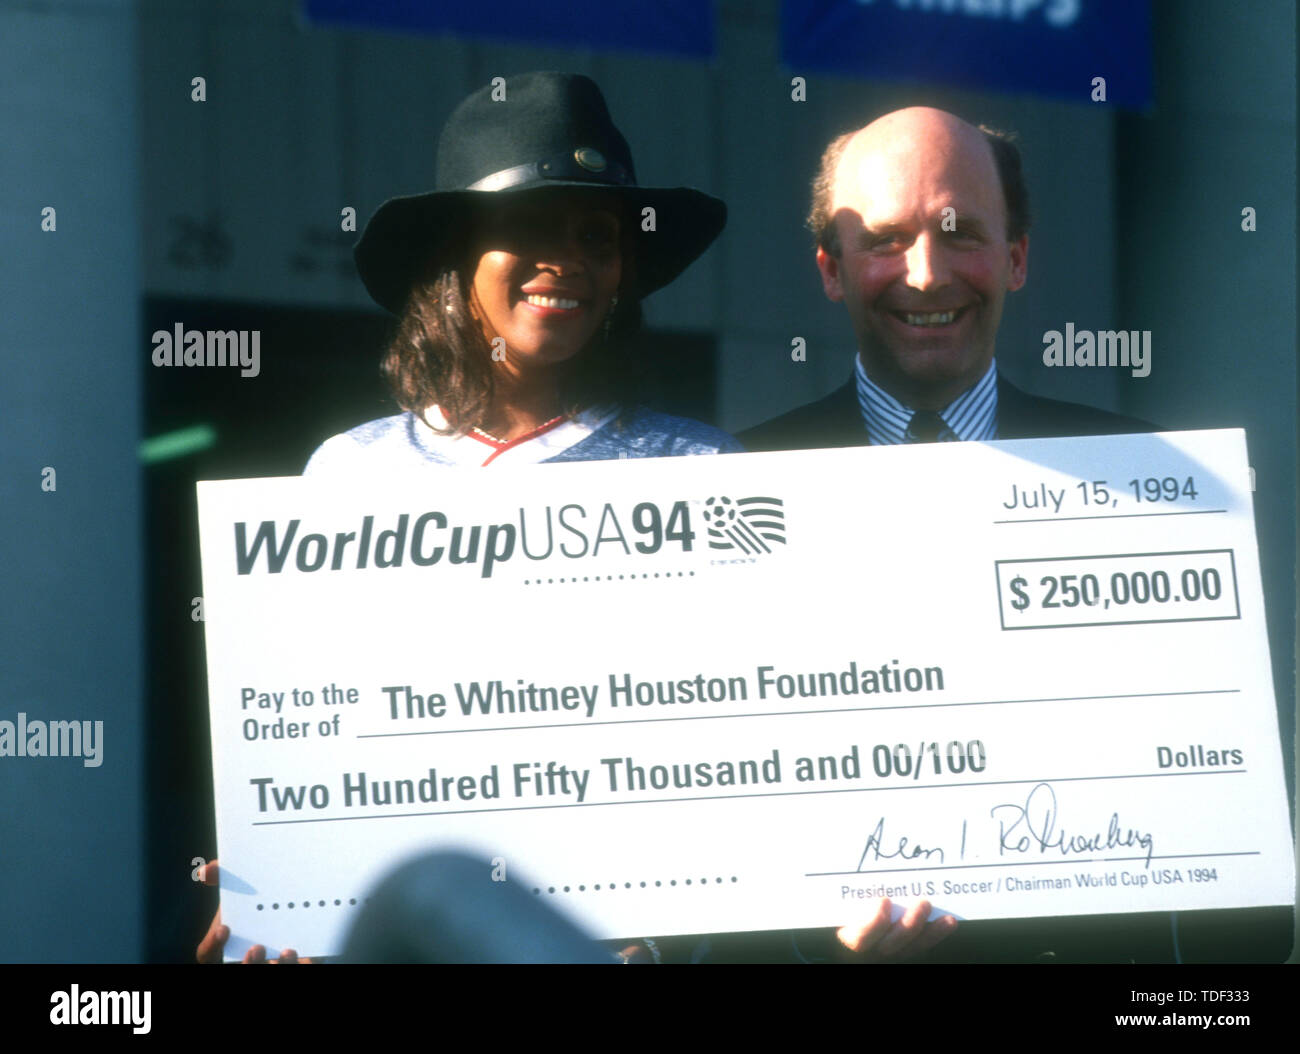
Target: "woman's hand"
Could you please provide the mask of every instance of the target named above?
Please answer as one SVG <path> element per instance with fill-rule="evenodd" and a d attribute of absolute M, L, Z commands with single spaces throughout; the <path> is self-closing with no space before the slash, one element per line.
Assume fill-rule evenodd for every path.
<path fill-rule="evenodd" d="M 843 961 L 877 962 L 900 961 L 916 958 L 952 934 L 958 926 L 957 919 L 947 914 L 927 922 L 932 907 L 927 900 L 918 901 L 896 921 L 892 921 L 892 903 L 887 897 L 876 902 L 876 909 L 871 918 L 861 924 L 843 927 L 837 931 L 837 937 L 844 950 Z"/>
<path fill-rule="evenodd" d="M 196 961 L 201 964 L 222 964 L 224 947 L 230 936 L 229 926 L 222 925 L 219 908 L 206 934 L 196 949 Z M 243 964 L 262 964 L 268 962 L 266 947 L 254 944 L 245 954 L 242 960 Z M 204 866 L 203 883 L 207 886 L 217 886 L 219 882 L 219 863 L 215 859 Z M 269 962 L 281 964 L 312 963 L 310 959 L 299 960 L 296 951 L 286 948 L 280 953 L 280 957 Z"/>
<path fill-rule="evenodd" d="M 919 901 L 905 911 L 898 921 L 893 921 L 893 905 L 887 896 L 877 900 L 874 914 L 861 924 L 844 926 L 835 933 L 843 950 L 841 956 L 842 962 L 863 962 L 870 963 L 901 962 L 919 957 L 957 930 L 957 921 L 951 914 L 930 920 L 930 901 Z"/>

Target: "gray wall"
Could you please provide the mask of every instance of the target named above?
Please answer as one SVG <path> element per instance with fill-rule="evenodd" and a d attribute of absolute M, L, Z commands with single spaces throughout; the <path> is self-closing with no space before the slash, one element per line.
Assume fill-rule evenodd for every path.
<path fill-rule="evenodd" d="M 141 588 L 142 548 L 138 462 L 140 387 L 138 224 L 136 19 L 130 2 L 84 0 L 69 10 L 50 4 L 0 4 L 0 188 L 0 355 L 5 365 L 0 390 L 0 509 L 0 719 L 103 721 L 103 764 L 87 769 L 79 758 L 0 758 L 0 961 L 133 961 L 141 957 L 143 912 Z M 41 231 L 41 209 L 53 205 L 57 230 Z M 41 490 L 44 468 L 54 468 L 55 491 Z"/>
<path fill-rule="evenodd" d="M 1153 366 L 1150 378 L 1126 380 L 1120 400 L 1134 413 L 1174 428 L 1244 427 L 1256 479 L 1255 512 L 1275 680 L 1281 699 L 1295 697 L 1297 497 L 1296 246 L 1296 9 L 1291 3 L 1230 5 L 1200 1 L 1158 9 L 1157 111 L 1125 128 L 1120 161 L 1118 303 L 1127 328 L 1153 329 Z M 1295 711 L 1283 716 L 1284 750 L 1294 780 L 1297 751 Z M 1257 230 L 1242 231 L 1242 209 L 1255 208 Z"/>

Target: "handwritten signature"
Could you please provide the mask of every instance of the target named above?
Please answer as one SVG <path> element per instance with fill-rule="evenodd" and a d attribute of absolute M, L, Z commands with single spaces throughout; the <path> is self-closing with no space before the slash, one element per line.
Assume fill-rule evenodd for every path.
<path fill-rule="evenodd" d="M 1111 813 L 1106 833 L 1066 833 L 1065 829 L 1058 830 L 1058 805 L 1055 790 L 1048 782 L 1035 785 L 1023 804 L 1001 804 L 990 809 L 990 816 L 999 820 L 999 853 L 1027 853 L 1037 844 L 1041 854 L 1050 849 L 1058 849 L 1062 855 L 1090 853 L 1137 845 L 1146 852 L 1145 866 L 1149 867 L 1154 848 L 1153 834 L 1130 828 L 1122 829 L 1118 811 Z M 1005 810 L 1006 819 L 998 817 Z"/>
<path fill-rule="evenodd" d="M 945 861 L 945 851 L 941 848 L 928 848 L 918 845 L 908 846 L 908 836 L 898 837 L 896 847 L 891 851 L 885 851 L 883 847 L 886 840 L 884 830 L 885 819 L 882 817 L 868 838 L 859 862 L 857 871 L 863 870 L 863 865 L 870 859 L 874 861 L 896 858 L 912 860 L 922 857 L 927 860 L 937 854 L 939 864 Z"/>
<path fill-rule="evenodd" d="M 1121 848 L 1137 847 L 1145 852 L 1145 866 L 1149 868 L 1154 851 L 1154 837 L 1151 833 L 1123 826 L 1117 810 L 1112 812 L 1104 833 L 1069 830 L 1061 823 L 1057 795 L 1051 784 L 1042 781 L 1033 787 L 1022 803 L 1005 803 L 992 806 L 988 815 L 998 823 L 997 844 L 998 855 L 1059 852 L 1061 856 L 1096 853 Z M 944 865 L 953 846 L 924 845 L 912 835 L 886 833 L 886 817 L 880 817 L 868 836 L 856 869 L 861 873 L 867 864 L 887 860 L 922 861 Z M 966 860 L 968 821 L 962 819 L 957 859 Z"/>

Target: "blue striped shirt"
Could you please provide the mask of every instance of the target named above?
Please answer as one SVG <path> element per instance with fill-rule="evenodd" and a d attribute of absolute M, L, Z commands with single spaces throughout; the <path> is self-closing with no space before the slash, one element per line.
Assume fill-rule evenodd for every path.
<path fill-rule="evenodd" d="M 992 362 L 983 377 L 973 386 L 940 411 L 945 426 L 937 441 L 982 441 L 995 439 L 997 426 L 997 402 L 996 363 Z M 855 356 L 855 373 L 858 398 L 869 443 L 873 445 L 897 445 L 909 442 L 907 429 L 915 411 L 899 401 L 876 384 L 867 376 L 859 357 Z"/>

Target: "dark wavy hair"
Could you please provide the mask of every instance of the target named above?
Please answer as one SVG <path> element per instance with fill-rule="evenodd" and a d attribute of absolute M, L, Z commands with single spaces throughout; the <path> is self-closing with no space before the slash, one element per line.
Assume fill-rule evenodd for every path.
<path fill-rule="evenodd" d="M 450 425 L 441 434 L 463 433 L 484 420 L 493 399 L 495 383 L 491 348 L 470 308 L 471 263 L 467 261 L 430 271 L 412 288 L 381 367 L 398 405 L 424 419 L 424 410 L 437 403 Z M 627 408 L 639 375 L 636 347 L 643 317 L 638 296 L 622 287 L 608 328 L 603 327 L 575 357 L 555 367 L 565 413 L 572 413 L 611 401 Z M 624 261 L 631 259 L 625 247 Z"/>
<path fill-rule="evenodd" d="M 1032 221 L 1027 184 L 1024 175 L 1021 154 L 1014 134 L 981 124 L 978 129 L 990 147 L 1002 188 L 1007 216 L 1007 241 L 1015 242 L 1028 233 Z M 838 165 L 848 144 L 857 133 L 851 130 L 831 141 L 823 153 L 818 172 L 812 183 L 812 202 L 806 225 L 814 236 L 816 245 L 835 257 L 840 255 L 839 241 L 830 208 Z"/>

